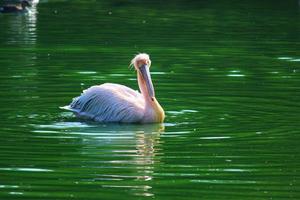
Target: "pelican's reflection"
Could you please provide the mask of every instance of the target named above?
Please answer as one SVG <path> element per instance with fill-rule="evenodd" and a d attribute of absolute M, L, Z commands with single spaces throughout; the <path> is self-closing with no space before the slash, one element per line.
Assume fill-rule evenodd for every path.
<path fill-rule="evenodd" d="M 156 128 L 154 129 L 150 129 L 143 131 L 138 131 L 135 136 L 136 138 L 136 150 L 137 155 L 135 158 L 135 162 L 138 167 L 139 171 L 140 172 L 145 174 L 145 176 L 139 178 L 147 180 L 151 180 L 152 178 L 151 176 L 147 176 L 147 174 L 151 174 L 152 166 L 153 165 L 155 161 L 154 159 L 156 151 L 155 150 L 155 146 L 159 139 L 160 133 L 164 130 L 164 126 L 162 125 L 158 125 L 154 127 L 153 126 L 150 128 Z"/>
<path fill-rule="evenodd" d="M 147 130 L 147 125 L 143 131 L 137 131 L 135 135 L 136 139 L 136 156 L 134 160 L 136 167 L 138 176 L 135 178 L 142 184 L 140 188 L 135 188 L 134 194 L 140 196 L 155 196 L 151 191 L 151 186 L 147 182 L 153 179 L 154 168 L 154 164 L 160 161 L 155 158 L 156 152 L 156 146 L 159 142 L 160 135 L 164 130 L 164 124 L 157 124 L 155 125 L 150 125 Z"/>
<path fill-rule="evenodd" d="M 65 156 L 57 156 L 57 162 L 83 168 L 88 174 L 81 174 L 82 179 L 79 181 L 100 182 L 102 188 L 121 188 L 125 190 L 129 190 L 132 194 L 140 196 L 153 196 L 152 185 L 153 175 L 156 167 L 160 161 L 156 155 L 160 144 L 160 137 L 164 130 L 164 124 L 145 124 L 141 125 L 127 124 L 101 124 L 93 123 L 71 122 L 67 118 L 68 122 L 60 122 L 48 125 L 36 125 L 34 132 L 37 137 L 56 139 L 58 144 L 63 143 L 65 147 L 61 153 Z M 71 156 L 67 157 L 68 153 Z"/>
<path fill-rule="evenodd" d="M 78 122 L 62 122 L 51 125 L 40 125 L 36 127 L 34 132 L 38 136 L 54 138 L 53 134 L 57 134 L 58 140 L 62 139 L 64 143 L 67 138 L 73 144 L 77 144 L 77 150 L 72 149 L 72 152 L 76 152 L 77 157 L 81 157 L 82 161 L 78 160 L 77 164 L 82 168 L 88 169 L 90 174 L 96 174 L 89 180 L 94 182 L 99 181 L 104 182 L 100 185 L 103 187 L 129 189 L 134 195 L 145 196 L 151 196 L 155 195 L 151 191 L 151 185 L 156 164 L 159 163 L 159 157 L 156 157 L 161 134 L 164 132 L 164 124 L 158 124 L 133 125 L 117 124 L 90 124 Z M 61 162 L 65 162 L 65 157 L 63 157 Z M 64 151 L 68 151 L 66 146 Z"/>

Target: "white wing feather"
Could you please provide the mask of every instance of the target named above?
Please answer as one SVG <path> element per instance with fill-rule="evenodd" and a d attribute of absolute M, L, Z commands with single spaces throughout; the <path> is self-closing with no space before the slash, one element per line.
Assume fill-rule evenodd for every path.
<path fill-rule="evenodd" d="M 100 122 L 123 122 L 128 123 L 137 122 L 141 121 L 143 117 L 144 105 L 144 100 L 139 92 L 133 90 L 123 85 L 108 83 L 97 86 L 93 86 L 86 90 L 84 90 L 81 96 L 74 98 L 71 104 L 61 108 L 74 112 L 78 117 L 90 119 Z"/>

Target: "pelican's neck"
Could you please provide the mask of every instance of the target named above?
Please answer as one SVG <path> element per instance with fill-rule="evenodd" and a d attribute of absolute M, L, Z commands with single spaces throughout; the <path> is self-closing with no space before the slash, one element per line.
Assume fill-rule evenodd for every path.
<path fill-rule="evenodd" d="M 149 96 L 145 82 L 140 74 L 138 72 L 138 86 L 139 84 L 140 91 L 144 98 L 145 102 L 145 113 L 142 121 L 146 123 L 152 122 L 159 122 L 159 123 L 163 122 L 163 121 L 165 117 L 164 111 L 158 102 L 155 97 L 151 97 Z"/>
<path fill-rule="evenodd" d="M 144 79 L 142 77 L 138 71 L 137 75 L 138 73 L 137 77 L 138 75 L 138 83 L 140 91 L 143 96 L 146 103 L 147 104 L 151 103 L 152 99 L 149 95 Z"/>

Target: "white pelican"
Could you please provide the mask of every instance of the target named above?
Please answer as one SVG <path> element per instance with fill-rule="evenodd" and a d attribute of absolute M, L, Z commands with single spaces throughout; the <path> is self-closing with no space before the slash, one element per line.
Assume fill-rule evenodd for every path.
<path fill-rule="evenodd" d="M 139 88 L 141 93 L 130 88 L 119 84 L 107 83 L 101 85 L 93 86 L 84 91 L 79 97 L 74 98 L 70 105 L 62 107 L 61 108 L 74 112 L 78 118 L 91 119 L 100 122 L 110 122 L 133 123 L 159 123 L 163 122 L 165 116 L 164 111 L 156 99 L 149 69 L 151 64 L 151 61 L 148 54 L 142 53 L 137 55 L 132 59 L 131 63 L 137 71 L 137 77 Z"/>

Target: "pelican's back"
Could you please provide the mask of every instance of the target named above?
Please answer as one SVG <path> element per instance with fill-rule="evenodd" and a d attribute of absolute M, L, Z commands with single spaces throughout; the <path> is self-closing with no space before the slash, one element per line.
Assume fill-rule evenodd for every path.
<path fill-rule="evenodd" d="M 122 122 L 129 123 L 138 122 L 142 120 L 143 114 L 143 108 L 137 100 L 141 101 L 142 97 L 139 93 L 127 87 L 117 84 L 106 83 L 98 86 L 93 86 L 86 90 L 84 90 L 81 96 L 74 98 L 71 104 L 62 108 L 73 112 L 79 117 L 87 119 L 91 119 L 95 121 L 102 122 Z"/>

